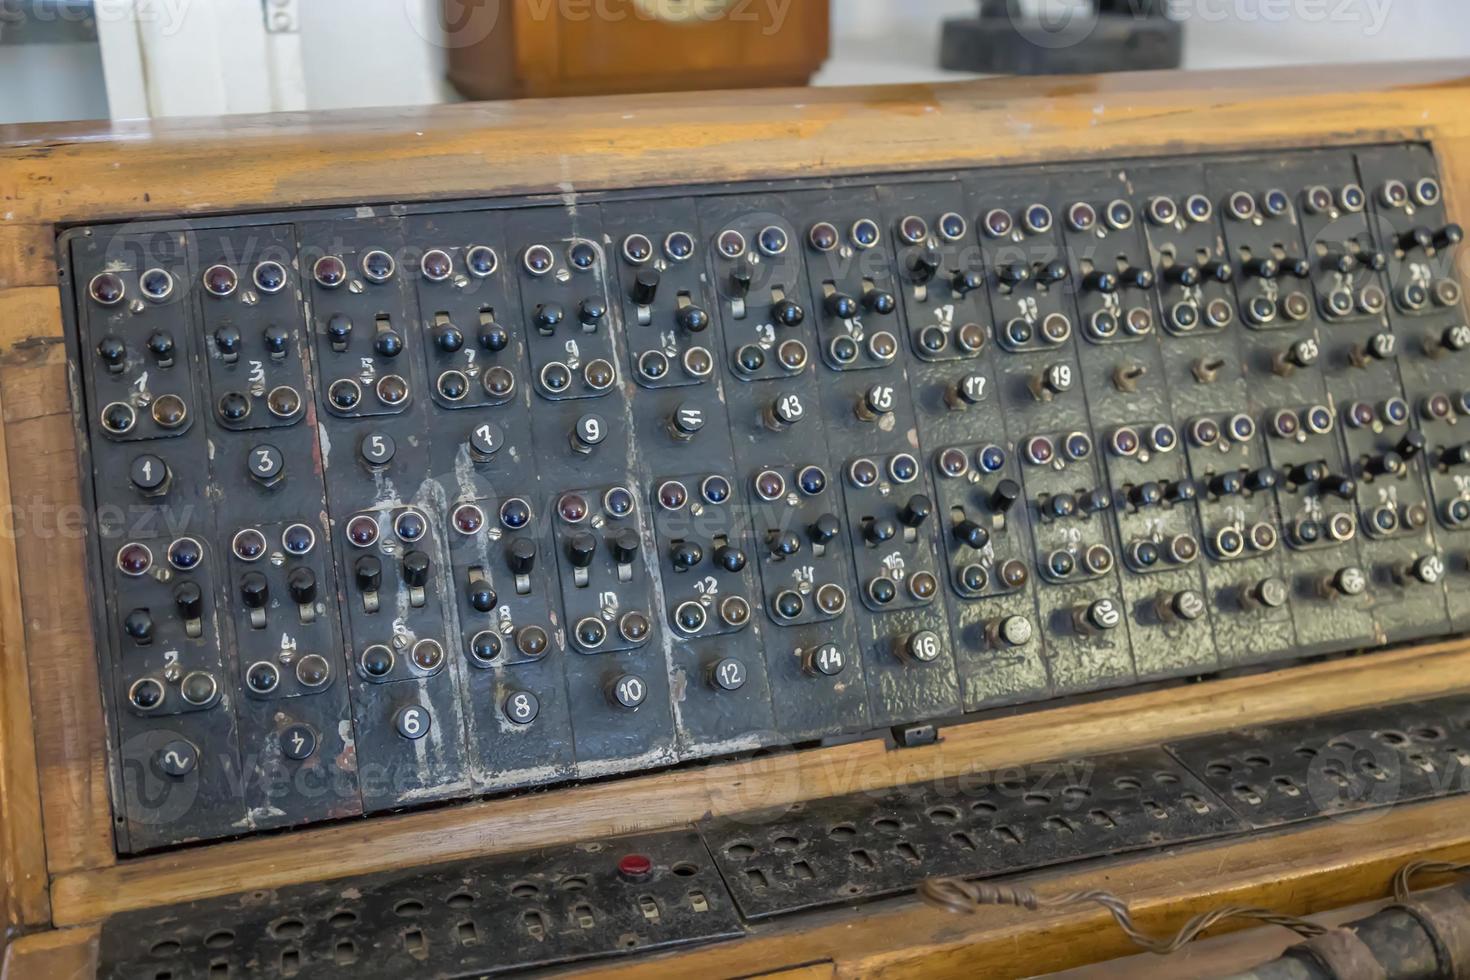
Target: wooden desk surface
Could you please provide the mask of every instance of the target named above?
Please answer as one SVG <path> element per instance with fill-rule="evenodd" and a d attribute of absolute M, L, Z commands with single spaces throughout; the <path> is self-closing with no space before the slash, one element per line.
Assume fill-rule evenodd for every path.
<path fill-rule="evenodd" d="M 0 535 L 0 885 L 0 917 L 7 935 L 52 926 L 85 927 L 112 912 L 252 887 L 683 822 L 701 815 L 1081 751 L 1102 751 L 1245 723 L 1433 694 L 1466 686 L 1470 644 L 1444 644 L 1150 693 L 1138 693 L 958 726 L 937 746 L 896 755 L 866 743 L 558 790 L 517 802 L 495 801 L 298 832 L 304 851 L 248 839 L 122 862 L 113 853 L 97 669 L 85 601 L 80 515 L 55 256 L 55 231 L 67 223 L 297 206 L 576 191 L 686 182 L 930 169 L 1000 163 L 1423 139 L 1435 141 L 1452 209 L 1470 199 L 1470 63 L 1427 63 L 1286 70 L 999 80 L 943 86 L 767 91 L 452 106 L 421 109 L 0 129 L 0 503 L 9 504 Z M 1368 898 L 1418 833 L 1446 853 L 1470 858 L 1470 803 L 1446 801 L 1394 811 L 1399 843 L 1376 831 L 1350 861 L 1333 826 L 1303 832 L 1301 850 L 1244 842 L 1259 863 L 1257 876 L 1229 893 L 1242 901 L 1269 902 L 1299 875 L 1320 885 L 1287 894 L 1297 909 Z M 874 955 L 900 973 L 930 949 L 971 943 L 965 927 L 937 923 L 899 902 L 904 931 L 865 928 L 863 943 L 903 942 Z M 1190 852 L 1127 862 L 1155 871 L 1138 886 L 1208 891 L 1229 876 Z M 844 956 L 853 928 L 839 917 L 808 946 L 818 959 Z M 688 954 L 717 973 L 746 956 L 729 948 Z M 1023 943 L 1028 970 L 1054 961 L 1056 942 Z M 26 940 L 16 950 L 67 948 L 66 934 Z M 790 941 L 769 962 L 800 963 Z"/>

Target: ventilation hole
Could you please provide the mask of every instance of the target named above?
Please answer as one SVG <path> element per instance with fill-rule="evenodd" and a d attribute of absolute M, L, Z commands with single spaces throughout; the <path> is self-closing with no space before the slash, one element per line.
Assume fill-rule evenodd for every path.
<path fill-rule="evenodd" d="M 586 877 L 578 875 L 573 875 L 561 879 L 558 884 L 559 888 L 565 891 L 577 891 L 585 889 L 589 883 Z"/>
<path fill-rule="evenodd" d="M 1294 781 L 1289 777 L 1282 775 L 1273 778 L 1273 783 L 1279 791 L 1288 796 L 1292 797 L 1296 797 L 1300 795 L 1300 789 Z"/>
<path fill-rule="evenodd" d="M 1091 797 L 1091 791 L 1085 787 L 1077 786 L 1068 786 L 1063 791 L 1063 795 L 1067 800 L 1078 801 Z"/>
<path fill-rule="evenodd" d="M 688 893 L 688 897 L 692 911 L 699 914 L 707 913 L 710 907 L 706 896 L 702 891 L 695 890 Z"/>
<path fill-rule="evenodd" d="M 971 809 L 972 813 L 983 815 L 992 815 L 998 812 L 998 806 L 987 801 L 977 801 L 971 805 Z"/>
<path fill-rule="evenodd" d="M 1386 744 L 1395 747 L 1405 745 L 1409 740 L 1408 736 L 1400 732 L 1393 730 L 1388 730 L 1375 733 L 1380 740 Z"/>
<path fill-rule="evenodd" d="M 270 931 L 273 938 L 290 940 L 301 937 L 305 931 L 305 923 L 298 919 L 291 918 L 279 921 L 272 926 Z"/>
<path fill-rule="evenodd" d="M 808 861 L 804 860 L 797 860 L 792 863 L 791 868 L 795 877 L 806 880 L 813 880 L 816 876 L 814 870 Z"/>
<path fill-rule="evenodd" d="M 1433 762 L 1425 756 L 1419 753 L 1414 753 L 1407 756 L 1408 762 L 1425 773 L 1432 772 L 1435 768 Z"/>
<path fill-rule="evenodd" d="M 425 911 L 425 907 L 423 903 L 415 899 L 407 899 L 401 901 L 394 906 L 394 910 L 395 914 L 405 917 L 411 917 L 420 915 Z"/>
<path fill-rule="evenodd" d="M 1206 769 L 1206 773 L 1211 776 L 1218 777 L 1224 777 L 1230 775 L 1234 768 L 1227 763 L 1219 761 L 1214 761 L 1207 764 Z"/>
<path fill-rule="evenodd" d="M 284 949 L 280 957 L 280 973 L 286 977 L 293 977 L 299 972 L 301 965 L 301 955 L 298 949 Z"/>
<path fill-rule="evenodd" d="M 332 915 L 328 921 L 329 925 L 333 928 L 341 929 L 350 927 L 358 921 L 358 916 L 353 912 L 346 910 L 339 910 Z"/>
<path fill-rule="evenodd" d="M 851 895 L 859 894 L 862 890 L 860 886 L 854 883 L 849 883 L 843 889 L 844 893 Z"/>
<path fill-rule="evenodd" d="M 1356 750 L 1358 746 L 1346 737 L 1339 736 L 1328 742 L 1327 747 L 1331 749 L 1348 752 Z"/>
<path fill-rule="evenodd" d="M 762 890 L 768 887 L 768 880 L 764 871 L 757 868 L 749 868 L 745 870 L 748 882 L 755 889 Z"/>
<path fill-rule="evenodd" d="M 1000 782 L 996 785 L 1003 791 L 1010 794 L 1014 794 L 1022 792 L 1025 787 L 1021 781 L 1013 779 L 1009 779 Z"/>
<path fill-rule="evenodd" d="M 411 955 L 417 957 L 425 955 L 427 951 L 427 943 L 423 931 L 414 927 L 403 932 L 402 939 L 404 949 Z"/>
<path fill-rule="evenodd" d="M 626 935 L 621 938 L 620 943 L 622 947 L 630 949 L 636 947 L 638 944 L 638 938 L 633 935 Z"/>
<path fill-rule="evenodd" d="M 539 942 L 545 940 L 548 930 L 546 916 L 540 910 L 532 909 L 523 912 L 521 916 L 522 926 L 529 936 Z"/>
<path fill-rule="evenodd" d="M 902 828 L 902 824 L 898 819 L 891 817 L 880 817 L 873 822 L 876 829 L 886 832 L 894 833 L 899 832 Z"/>
<path fill-rule="evenodd" d="M 156 957 L 165 958 L 174 956 L 181 952 L 182 948 L 180 943 L 174 940 L 164 940 L 154 944 L 150 950 L 150 954 Z"/>
<path fill-rule="evenodd" d="M 829 836 L 840 839 L 850 839 L 857 837 L 857 830 L 852 824 L 840 824 L 829 828 Z"/>
<path fill-rule="evenodd" d="M 696 875 L 699 869 L 696 865 L 686 862 L 675 864 L 671 869 L 674 874 L 679 876 L 688 877 Z"/>
<path fill-rule="evenodd" d="M 1272 764 L 1270 759 L 1262 755 L 1256 754 L 1244 757 L 1243 762 L 1248 766 L 1255 769 L 1260 769 L 1269 768 Z"/>
<path fill-rule="evenodd" d="M 510 888 L 510 893 L 513 897 L 522 898 L 534 898 L 540 894 L 540 888 L 536 884 L 522 881 L 515 884 Z"/>
<path fill-rule="evenodd" d="M 1242 783 L 1236 785 L 1233 789 L 1234 795 L 1242 801 L 1254 806 L 1258 806 L 1263 802 L 1261 793 L 1257 788 L 1249 784 Z"/>
<path fill-rule="evenodd" d="M 1169 814 L 1166 808 L 1162 806 L 1154 800 L 1143 800 L 1142 805 L 1146 812 L 1156 819 L 1161 820 L 1167 819 Z"/>
<path fill-rule="evenodd" d="M 594 911 L 591 905 L 586 903 L 580 903 L 572 909 L 572 915 L 579 927 L 584 930 L 589 930 L 595 927 L 596 921 Z"/>
<path fill-rule="evenodd" d="M 1115 829 L 1116 823 L 1112 816 L 1106 810 L 1100 809 L 1095 809 L 1089 812 L 1089 818 L 1097 825 L 1109 829 Z"/>
<path fill-rule="evenodd" d="M 1185 793 L 1180 795 L 1184 803 L 1190 807 L 1196 814 L 1208 814 L 1211 810 L 1211 806 L 1204 800 L 1195 794 L 1189 793 Z"/>
<path fill-rule="evenodd" d="M 473 896 L 466 892 L 457 892 L 449 897 L 446 901 L 446 905 L 453 909 L 464 909 L 473 905 L 475 900 Z"/>
<path fill-rule="evenodd" d="M 864 870 L 876 870 L 877 864 L 870 852 L 861 848 L 850 851 L 850 857 L 855 865 Z"/>
<path fill-rule="evenodd" d="M 1125 776 L 1114 779 L 1114 786 L 1118 789 L 1124 791 L 1138 791 L 1142 789 L 1142 782 L 1134 777 Z"/>
<path fill-rule="evenodd" d="M 1066 818 L 1058 816 L 1053 816 L 1046 819 L 1043 824 L 1045 828 L 1056 833 L 1060 833 L 1071 834 L 1076 832 L 1076 825 Z"/>
<path fill-rule="evenodd" d="M 226 960 L 218 960 L 211 962 L 209 970 L 209 977 L 213 980 L 221 980 L 228 977 L 231 972 L 230 963 Z"/>
<path fill-rule="evenodd" d="M 1023 803 L 1030 806 L 1045 806 L 1051 804 L 1052 800 L 1051 795 L 1041 792 L 1026 793 L 1023 797 Z"/>
<path fill-rule="evenodd" d="M 800 846 L 800 840 L 795 837 L 787 835 L 783 835 L 776 838 L 773 842 L 773 846 L 779 850 L 794 850 Z"/>
<path fill-rule="evenodd" d="M 969 833 L 963 831 L 955 831 L 950 835 L 950 839 L 965 850 L 973 851 L 979 849 L 975 840 Z"/>
<path fill-rule="evenodd" d="M 916 864 L 921 863 L 921 858 L 919 853 L 915 847 L 907 842 L 900 842 L 896 845 L 896 849 L 900 856 L 911 863 Z"/>
<path fill-rule="evenodd" d="M 960 817 L 959 811 L 953 807 L 949 806 L 935 806 L 926 811 L 926 815 L 933 821 L 937 823 L 953 823 L 958 821 Z"/>
<path fill-rule="evenodd" d="M 354 942 L 349 939 L 342 939 L 337 942 L 334 948 L 333 957 L 335 963 L 339 966 L 348 966 L 354 964 L 357 959 L 357 950 Z"/>
<path fill-rule="evenodd" d="M 1317 757 L 1318 753 L 1315 748 L 1308 746 L 1299 746 L 1293 751 L 1300 757 L 1308 759 L 1312 759 Z"/>
<path fill-rule="evenodd" d="M 219 930 L 208 935 L 204 941 L 206 947 L 214 949 L 221 949 L 229 947 L 235 940 L 235 934 L 229 930 Z"/>
<path fill-rule="evenodd" d="M 660 919 L 661 915 L 659 906 L 656 900 L 650 895 L 643 895 L 638 898 L 638 906 L 645 920 L 651 923 L 657 923 Z"/>
<path fill-rule="evenodd" d="M 992 833 L 1004 842 L 1008 844 L 1017 845 L 1021 844 L 1021 839 L 1017 832 L 1011 827 L 1002 825 L 992 829 Z"/>
<path fill-rule="evenodd" d="M 727 846 L 726 851 L 727 855 L 733 858 L 742 859 L 749 858 L 755 854 L 755 848 L 748 843 L 742 842 L 738 842 Z"/>
<path fill-rule="evenodd" d="M 1424 741 L 1437 741 L 1445 737 L 1445 732 L 1441 728 L 1437 727 L 1426 727 L 1416 730 L 1414 734 L 1417 739 Z"/>
<path fill-rule="evenodd" d="M 1161 785 L 1171 785 L 1176 784 L 1180 781 L 1177 775 L 1171 772 L 1161 771 L 1154 774 L 1155 782 Z"/>

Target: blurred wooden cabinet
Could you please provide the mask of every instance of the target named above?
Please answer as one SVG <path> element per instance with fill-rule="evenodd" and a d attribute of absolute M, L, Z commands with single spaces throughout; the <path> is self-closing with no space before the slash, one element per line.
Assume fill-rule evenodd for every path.
<path fill-rule="evenodd" d="M 483 99 L 795 85 L 805 85 L 829 55 L 829 0 L 443 0 L 450 79 L 457 89 L 468 98 Z"/>

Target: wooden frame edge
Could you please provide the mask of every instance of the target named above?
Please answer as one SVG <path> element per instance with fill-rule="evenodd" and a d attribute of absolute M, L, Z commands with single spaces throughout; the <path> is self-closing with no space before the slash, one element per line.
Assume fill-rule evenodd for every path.
<path fill-rule="evenodd" d="M 264 836 L 122 861 L 112 867 L 66 873 L 53 879 L 53 921 L 59 926 L 85 925 L 117 912 L 311 880 L 331 879 L 387 869 L 403 863 L 395 855 L 411 854 L 415 863 L 428 864 L 521 850 L 559 842 L 651 830 L 774 805 L 1044 761 L 1076 753 L 1104 753 L 1214 731 L 1403 700 L 1439 696 L 1470 684 L 1470 640 L 1460 640 L 1119 696 L 965 723 L 946 730 L 939 744 L 895 751 L 874 740 L 679 769 L 668 772 L 420 812 L 295 831 L 290 836 L 292 860 L 282 861 L 280 837 Z"/>

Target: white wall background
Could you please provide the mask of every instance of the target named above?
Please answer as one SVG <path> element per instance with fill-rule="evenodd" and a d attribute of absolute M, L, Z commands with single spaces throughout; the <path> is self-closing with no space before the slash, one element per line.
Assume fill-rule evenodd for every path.
<path fill-rule="evenodd" d="M 1470 59 L 1470 4 L 1465 0 L 1171 0 L 1186 18 L 1186 68 L 1457 57 Z M 433 103 L 454 97 L 443 79 L 444 52 L 435 33 L 441 0 L 299 0 L 303 101 L 311 109 Z M 834 0 L 834 57 L 817 79 L 818 85 L 933 80 L 956 77 L 935 67 L 941 19 L 973 14 L 977 0 Z M 95 49 L 80 46 L 0 46 L 0 122 L 97 116 L 105 113 L 106 95 Z M 178 62 L 180 77 L 167 81 L 180 93 L 218 91 L 215 80 L 201 79 L 199 65 L 255 43 L 252 38 L 233 33 L 215 50 L 197 44 Z M 256 103 L 226 90 L 192 111 L 223 112 Z M 223 0 L 177 0 L 186 17 Z M 125 112 L 138 113 L 137 101 L 114 98 Z M 1076 0 L 1026 0 L 1031 4 L 1065 4 Z M 229 68 L 217 71 L 228 90 Z"/>

